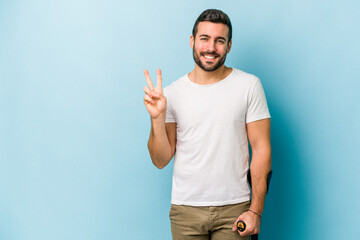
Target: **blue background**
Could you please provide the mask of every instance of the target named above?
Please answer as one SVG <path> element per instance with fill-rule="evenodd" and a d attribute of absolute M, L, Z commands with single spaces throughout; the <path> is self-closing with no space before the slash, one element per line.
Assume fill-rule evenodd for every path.
<path fill-rule="evenodd" d="M 149 69 L 153 78 L 157 67 L 163 69 L 164 87 L 194 67 L 189 39 L 195 18 L 206 8 L 219 8 L 229 14 L 233 24 L 233 47 L 227 59 L 227 65 L 255 74 L 261 78 L 267 97 L 272 117 L 273 177 L 264 212 L 261 239 L 359 239 L 360 139 L 359 103 L 360 71 L 360 1 L 313 0 L 297 1 L 172 1 L 60 0 L 56 1 L 40 0 L 1 0 L 0 5 L 0 240 L 22 240 L 165 239 L 171 239 L 169 219 L 172 164 L 160 171 L 152 165 L 147 149 L 150 121 L 143 103 L 144 68 Z"/>

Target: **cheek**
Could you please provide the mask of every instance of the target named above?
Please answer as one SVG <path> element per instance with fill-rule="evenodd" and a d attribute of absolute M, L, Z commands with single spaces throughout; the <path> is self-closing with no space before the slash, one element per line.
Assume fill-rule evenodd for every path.
<path fill-rule="evenodd" d="M 194 43 L 196 48 L 197 49 L 201 50 L 199 49 L 205 49 L 207 47 L 207 43 L 203 42 L 199 40 L 200 41 L 197 41 Z"/>
<path fill-rule="evenodd" d="M 229 47 L 228 49 L 225 45 L 225 47 L 223 47 L 222 52 L 223 54 L 227 54 L 229 50 Z"/>
<path fill-rule="evenodd" d="M 217 48 L 217 53 L 221 55 L 227 54 L 226 53 L 226 49 L 224 48 Z"/>
<path fill-rule="evenodd" d="M 198 51 L 200 51 L 202 49 L 202 45 L 198 43 L 195 43 L 194 48 Z"/>

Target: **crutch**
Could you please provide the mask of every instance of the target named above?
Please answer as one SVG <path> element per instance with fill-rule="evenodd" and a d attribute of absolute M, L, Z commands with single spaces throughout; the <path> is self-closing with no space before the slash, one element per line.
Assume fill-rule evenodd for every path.
<path fill-rule="evenodd" d="M 241 232 L 245 231 L 246 227 L 246 223 L 243 221 L 238 221 L 237 224 L 237 229 Z M 271 179 L 272 173 L 272 171 L 271 170 L 268 174 L 267 179 L 267 186 L 266 193 L 268 192 Z M 252 188 L 251 181 L 251 174 L 249 169 L 247 176 L 248 181 L 250 188 Z M 258 234 L 253 234 L 255 235 L 251 235 L 250 238 L 252 240 L 258 240 Z"/>

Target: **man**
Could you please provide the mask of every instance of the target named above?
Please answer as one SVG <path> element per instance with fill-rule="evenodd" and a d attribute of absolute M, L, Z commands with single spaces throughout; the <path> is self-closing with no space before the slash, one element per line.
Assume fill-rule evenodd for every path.
<path fill-rule="evenodd" d="M 148 146 L 151 158 L 155 166 L 161 169 L 167 165 L 175 154 L 170 216 L 173 239 L 249 239 L 249 235 L 260 232 L 261 215 L 263 211 L 266 191 L 266 179 L 271 167 L 270 122 L 270 117 L 262 85 L 257 77 L 239 70 L 224 66 L 225 59 L 231 48 L 232 28 L 230 20 L 226 14 L 219 10 L 211 9 L 204 11 L 196 20 L 190 42 L 196 67 L 189 73 L 162 90 L 161 70 L 157 69 L 157 85 L 155 89 L 147 70 L 143 71 L 149 87 L 144 87 L 144 103 L 151 117 L 151 130 Z M 246 176 L 249 169 L 249 161 L 248 140 L 252 150 L 251 172 L 252 182 L 252 200 L 250 205 L 250 192 Z M 244 232 L 237 231 L 236 224 L 240 219 L 248 225 Z"/>

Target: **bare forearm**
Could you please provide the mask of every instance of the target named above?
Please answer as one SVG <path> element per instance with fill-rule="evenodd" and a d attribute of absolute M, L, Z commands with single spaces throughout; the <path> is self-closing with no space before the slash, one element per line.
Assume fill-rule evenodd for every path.
<path fill-rule="evenodd" d="M 250 209 L 257 212 L 261 214 L 264 209 L 265 197 L 267 189 L 267 176 L 271 169 L 271 150 L 269 147 L 268 149 L 258 150 L 253 151 L 252 159 L 250 167 L 252 186 L 252 201 Z"/>
<path fill-rule="evenodd" d="M 262 214 L 264 209 L 265 197 L 267 189 L 267 178 L 268 174 L 271 169 L 271 154 L 270 131 L 270 118 L 260 120 L 248 123 L 247 128 L 248 137 L 252 151 L 252 159 L 250 167 L 252 191 L 252 199 L 250 209 L 252 211 L 247 211 L 240 215 L 234 224 L 233 229 L 235 231 L 237 226 L 236 225 L 237 221 L 241 220 L 247 223 L 248 227 L 243 233 L 239 232 L 240 236 L 244 236 L 253 234 L 257 234 L 260 232 L 261 218 L 258 214 Z"/>
<path fill-rule="evenodd" d="M 171 148 L 167 135 L 166 131 L 165 122 L 165 117 L 163 116 L 159 116 L 161 117 L 155 119 L 151 118 L 151 130 L 149 139 L 148 144 L 149 151 L 153 164 L 160 169 L 165 167 L 168 164 L 172 157 Z"/>

